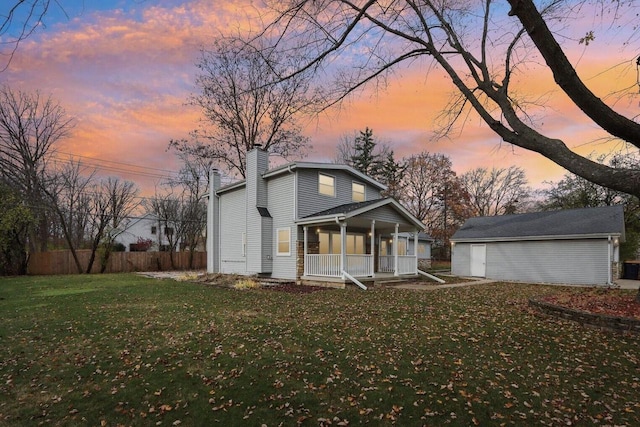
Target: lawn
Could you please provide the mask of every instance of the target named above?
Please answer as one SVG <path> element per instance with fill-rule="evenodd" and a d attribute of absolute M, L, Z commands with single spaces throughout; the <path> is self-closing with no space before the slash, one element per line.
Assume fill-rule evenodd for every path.
<path fill-rule="evenodd" d="M 269 290 L 236 291 L 197 284 L 143 278 L 131 275 L 0 278 L 0 425 L 211 425 L 377 425 L 519 425 L 537 423 L 543 425 L 640 425 L 640 392 L 639 339 L 588 329 L 569 322 L 538 317 L 526 307 L 527 297 L 553 292 L 553 288 L 529 285 L 495 284 L 427 291 L 389 289 L 359 290 L 328 290 L 306 294 L 293 294 Z"/>

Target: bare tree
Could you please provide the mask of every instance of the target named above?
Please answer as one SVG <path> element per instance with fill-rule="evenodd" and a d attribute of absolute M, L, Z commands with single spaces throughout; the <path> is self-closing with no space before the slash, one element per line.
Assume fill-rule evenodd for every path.
<path fill-rule="evenodd" d="M 162 193 L 157 191 L 154 197 L 148 199 L 146 208 L 158 221 L 161 230 L 166 237 L 171 266 L 173 270 L 175 267 L 174 255 L 177 249 L 180 237 L 183 233 L 183 229 L 185 224 L 182 220 L 183 206 L 182 199 L 169 191 Z"/>
<path fill-rule="evenodd" d="M 238 40 L 221 38 L 215 41 L 211 50 L 203 50 L 201 59 L 197 66 L 199 70 L 196 83 L 200 93 L 192 97 L 191 102 L 201 108 L 204 115 L 203 126 L 192 133 L 191 140 L 172 141 L 170 146 L 182 152 L 197 154 L 215 161 L 230 173 L 245 176 L 245 153 L 258 143 L 269 152 L 286 158 L 303 156 L 309 139 L 303 135 L 299 120 L 317 101 L 311 90 L 307 73 L 301 73 L 283 81 L 281 77 L 291 71 L 294 63 L 290 57 L 265 47 L 257 50 Z"/>
<path fill-rule="evenodd" d="M 91 254 L 86 272 L 90 274 L 98 250 L 100 250 L 100 272 L 104 274 L 116 239 L 125 229 L 126 221 L 139 204 L 137 200 L 138 189 L 133 182 L 127 181 L 109 177 L 94 186 L 91 202 L 92 212 L 92 222 L 89 227 L 91 239 Z"/>
<path fill-rule="evenodd" d="M 422 152 L 406 159 L 406 169 L 403 182 L 402 202 L 415 217 L 419 219 L 431 230 L 438 225 L 438 218 L 443 206 L 445 190 L 445 186 L 454 174 L 451 161 L 446 155 L 434 153 Z"/>
<path fill-rule="evenodd" d="M 640 169 L 611 168 L 572 151 L 561 139 L 544 135 L 526 110 L 532 103 L 518 95 L 512 86 L 517 78 L 531 69 L 526 62 L 536 48 L 542 54 L 560 87 L 598 125 L 615 137 L 640 148 L 640 124 L 616 113 L 587 89 L 565 56 L 557 40 L 569 43 L 573 38 L 555 38 L 547 23 L 558 17 L 570 17 L 574 3 L 562 0 L 555 1 L 539 12 L 531 0 L 508 0 L 512 8 L 509 17 L 503 5 L 490 1 L 448 2 L 424 0 L 407 0 L 394 2 L 331 0 L 303 0 L 271 3 L 279 17 L 262 33 L 268 38 L 277 33 L 280 48 L 290 54 L 297 49 L 298 55 L 307 61 L 300 71 L 321 69 L 336 76 L 333 86 L 336 103 L 370 82 L 383 82 L 388 73 L 406 66 L 422 66 L 424 59 L 444 70 L 459 93 L 448 107 L 448 130 L 458 120 L 468 116 L 465 109 L 472 108 L 488 126 L 506 142 L 539 153 L 575 174 L 604 186 L 631 194 L 640 195 Z M 626 7 L 628 16 L 636 16 L 633 2 L 615 2 L 611 7 Z M 348 64 L 346 68 L 335 66 L 341 60 Z"/>
<path fill-rule="evenodd" d="M 25 199 L 34 206 L 45 206 L 42 190 L 47 186 L 45 170 L 55 150 L 55 144 L 69 135 L 73 123 L 60 105 L 51 98 L 41 96 L 39 92 L 31 93 L 13 90 L 6 85 L 0 87 L 0 174 L 7 183 L 21 193 Z M 48 227 L 45 210 L 38 209 L 36 219 L 38 234 L 32 233 L 30 239 L 30 250 L 46 250 Z"/>
<path fill-rule="evenodd" d="M 462 175 L 461 180 L 465 189 L 469 196 L 474 216 L 486 216 L 512 214 L 521 211 L 531 197 L 531 191 L 527 186 L 528 182 L 524 170 L 515 166 L 507 168 L 477 168 Z"/>
<path fill-rule="evenodd" d="M 422 152 L 405 159 L 406 168 L 404 172 L 401 187 L 400 199 L 410 212 L 424 223 L 428 231 L 436 240 L 436 255 L 446 259 L 449 255 L 448 250 L 450 237 L 460 224 L 471 215 L 468 200 L 468 196 L 461 183 L 460 179 L 452 169 L 452 162 L 446 155 L 435 153 Z"/>
<path fill-rule="evenodd" d="M 180 212 L 178 219 L 181 223 L 179 230 L 178 239 L 189 252 L 189 268 L 193 268 L 194 253 L 203 239 L 206 226 L 206 199 L 209 189 L 209 172 L 214 164 L 213 160 L 186 152 L 177 152 L 182 165 L 177 178 L 171 180 L 167 183 L 172 192 L 179 192 Z"/>
<path fill-rule="evenodd" d="M 47 198 L 47 205 L 54 213 L 57 218 L 57 222 L 68 248 L 74 260 L 78 273 L 83 273 L 83 267 L 78 256 L 77 250 L 81 248 L 85 241 L 89 224 L 92 218 L 91 206 L 93 196 L 90 192 L 92 188 L 93 170 L 87 174 L 80 162 L 70 161 L 54 172 L 50 172 L 47 186 L 42 189 Z"/>

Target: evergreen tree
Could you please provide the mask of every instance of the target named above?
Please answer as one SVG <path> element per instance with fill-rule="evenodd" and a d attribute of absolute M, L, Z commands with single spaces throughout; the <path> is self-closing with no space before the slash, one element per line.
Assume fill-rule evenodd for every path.
<path fill-rule="evenodd" d="M 374 150 L 377 144 L 374 139 L 372 129 L 367 127 L 364 131 L 360 131 L 360 135 L 355 138 L 355 154 L 351 157 L 351 162 L 354 168 L 365 174 L 372 176 L 374 171 L 378 168 L 376 164 L 378 163 L 378 155 L 374 154 Z"/>

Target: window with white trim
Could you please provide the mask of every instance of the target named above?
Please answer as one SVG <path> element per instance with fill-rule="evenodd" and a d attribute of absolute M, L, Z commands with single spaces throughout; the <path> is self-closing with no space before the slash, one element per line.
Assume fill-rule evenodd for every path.
<path fill-rule="evenodd" d="M 291 254 L 290 245 L 291 243 L 290 228 L 280 228 L 275 232 L 277 233 L 276 237 L 277 241 L 277 256 L 288 256 Z"/>
<path fill-rule="evenodd" d="M 427 251 L 427 244 L 425 243 L 420 243 L 419 241 L 418 248 L 418 255 L 423 258 L 426 257 Z"/>
<path fill-rule="evenodd" d="M 407 255 L 407 240 L 404 238 L 398 238 L 398 254 L 399 256 L 403 256 Z"/>
<path fill-rule="evenodd" d="M 335 177 L 319 173 L 318 176 L 318 189 L 319 193 L 328 196 L 335 197 Z"/>
<path fill-rule="evenodd" d="M 352 201 L 355 202 L 361 202 L 365 201 L 365 187 L 363 184 L 356 182 L 352 182 Z"/>

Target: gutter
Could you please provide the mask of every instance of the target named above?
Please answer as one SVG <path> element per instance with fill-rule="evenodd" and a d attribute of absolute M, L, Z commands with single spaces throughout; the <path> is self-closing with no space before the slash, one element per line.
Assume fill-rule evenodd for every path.
<path fill-rule="evenodd" d="M 331 222 L 335 222 L 339 224 L 339 221 L 344 221 L 347 217 L 343 214 L 339 215 L 330 215 L 319 217 L 314 218 L 309 220 L 301 219 L 294 222 L 300 225 L 308 225 L 326 223 Z"/>
<path fill-rule="evenodd" d="M 487 237 L 465 238 L 451 238 L 450 241 L 457 243 L 488 243 L 503 242 L 526 241 L 562 240 L 572 240 L 595 239 L 611 238 L 613 236 L 620 236 L 620 233 L 611 234 L 596 233 L 592 234 L 557 235 L 526 236 L 504 237 Z"/>

